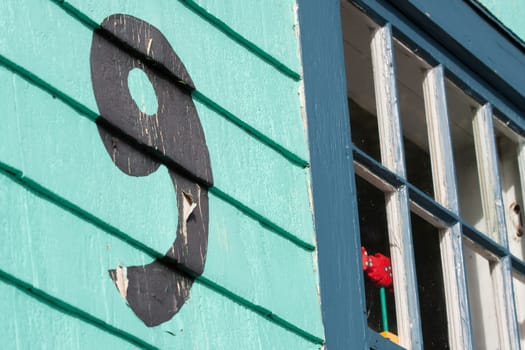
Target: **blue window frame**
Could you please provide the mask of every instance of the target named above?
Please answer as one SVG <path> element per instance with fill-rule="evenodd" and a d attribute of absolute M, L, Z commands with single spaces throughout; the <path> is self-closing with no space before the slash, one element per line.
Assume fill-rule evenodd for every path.
<path fill-rule="evenodd" d="M 345 0 L 313 1 L 299 0 L 304 79 L 311 159 L 315 220 L 318 243 L 323 316 L 328 349 L 372 348 L 377 349 L 397 349 L 401 348 L 382 337 L 369 327 L 365 284 L 360 253 L 361 240 L 356 177 L 364 179 L 388 195 L 388 235 L 397 242 L 391 252 L 393 262 L 397 323 L 401 346 L 420 350 L 425 338 L 425 317 L 422 307 L 418 255 L 417 233 L 411 232 L 420 218 L 436 229 L 442 262 L 440 266 L 446 296 L 447 346 L 453 349 L 489 348 L 495 344 L 503 348 L 517 349 L 523 346 L 518 321 L 525 317 L 516 294 L 525 292 L 525 259 L 519 231 L 525 167 L 523 140 L 525 133 L 525 74 L 515 74 L 525 69 L 525 50 L 504 31 L 492 25 L 466 1 L 452 0 L 433 2 L 418 0 L 388 1 Z M 370 40 L 374 90 L 381 145 L 380 159 L 361 147 L 351 136 L 352 99 L 351 76 L 345 76 L 345 14 L 340 5 L 354 7 L 377 25 Z M 398 97 L 403 97 L 403 69 L 394 70 L 395 47 L 402 47 L 409 60 L 421 60 L 425 70 L 421 85 L 428 136 L 427 152 L 432 164 L 430 191 L 426 191 L 411 175 L 409 161 L 403 152 L 410 150 L 403 138 L 411 126 L 401 126 L 405 111 Z M 496 344 L 482 338 L 481 331 L 488 324 L 476 322 L 485 309 L 487 301 L 494 304 Z M 457 136 L 462 116 L 470 109 L 472 115 L 468 116 L 472 158 L 458 146 L 466 139 Z M 468 159 L 473 159 L 472 175 L 477 181 L 469 181 Z M 491 289 L 490 298 L 486 300 L 484 288 Z M 472 183 L 478 183 L 477 189 L 466 191 Z M 367 85 L 361 78 L 356 86 Z"/>

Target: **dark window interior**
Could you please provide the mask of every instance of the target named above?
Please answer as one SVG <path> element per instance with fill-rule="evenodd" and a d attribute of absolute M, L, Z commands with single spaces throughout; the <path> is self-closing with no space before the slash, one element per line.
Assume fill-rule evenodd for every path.
<path fill-rule="evenodd" d="M 377 253 L 390 257 L 390 249 L 389 245 L 385 201 L 385 194 L 362 178 L 356 177 L 359 218 L 361 237 L 361 243 L 367 250 L 370 255 Z M 382 332 L 383 330 L 379 289 L 365 275 L 365 287 L 368 324 L 370 328 L 378 332 Z M 386 294 L 389 331 L 397 335 L 394 295 L 393 292 L 387 291 Z"/>
<path fill-rule="evenodd" d="M 414 249 L 420 309 L 421 314 L 424 348 L 429 349 L 442 350 L 449 349 L 448 336 L 446 306 L 440 250 L 440 238 L 438 230 L 418 216 L 412 213 L 411 218 Z"/>

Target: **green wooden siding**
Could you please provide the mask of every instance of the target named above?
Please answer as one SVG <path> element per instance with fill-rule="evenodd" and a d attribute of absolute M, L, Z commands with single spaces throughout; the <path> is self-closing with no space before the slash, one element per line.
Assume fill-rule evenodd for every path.
<path fill-rule="evenodd" d="M 291 71 L 298 71 L 297 40 L 294 29 L 294 1 L 274 5 L 252 1 L 242 4 L 243 16 L 238 18 L 226 10 L 234 5 L 202 0 L 197 4 L 213 14 L 245 40 L 261 50 L 263 56 L 237 40 L 182 1 L 70 2 L 79 12 L 76 17 L 52 1 L 7 1 L 0 3 L 0 112 L 3 116 L 0 131 L 0 235 L 4 238 L 0 258 L 0 288 L 6 291 L 1 310 L 15 316 L 2 321 L 10 347 L 27 348 L 27 338 L 51 348 L 91 348 L 101 345 L 113 348 L 132 348 L 134 337 L 154 347 L 174 349 L 257 349 L 261 348 L 316 349 L 323 337 L 318 289 L 314 232 L 308 193 L 307 147 L 299 94 L 301 83 L 266 59 L 264 53 L 285 65 Z M 177 201 L 165 166 L 150 176 L 137 178 L 128 176 L 115 167 L 103 146 L 94 121 L 85 117 L 99 115 L 92 90 L 89 58 L 92 30 L 77 19 L 80 12 L 98 23 L 112 13 L 129 13 L 154 25 L 162 31 L 188 69 L 197 88 L 194 98 L 208 145 L 215 182 L 210 192 L 209 246 L 205 271 L 192 287 L 189 300 L 170 321 L 148 329 L 126 305 L 107 273 L 110 268 L 150 263 L 152 251 L 163 254 L 171 244 L 177 228 Z M 8 166 L 19 170 L 32 181 L 14 177 L 6 170 Z M 50 297 L 41 297 L 35 291 L 23 292 L 30 285 Z M 80 113 L 75 104 L 85 105 L 88 112 Z M 49 298 L 55 298 L 66 306 L 55 305 Z"/>
<path fill-rule="evenodd" d="M 243 2 L 242 6 L 233 1 L 209 0 L 196 0 L 195 2 L 211 13 L 218 17 L 228 25 L 262 49 L 275 57 L 294 71 L 299 72 L 300 62 L 297 51 L 292 48 L 297 46 L 297 39 L 294 21 L 294 14 L 296 3 L 294 0 L 271 0 L 263 2 L 251 1 Z M 254 16 L 259 19 L 256 22 Z"/>
<path fill-rule="evenodd" d="M 523 20 L 523 15 L 525 12 L 525 2 L 521 0 L 478 0 L 481 4 L 495 16 L 499 20 L 522 40 L 525 41 L 525 23 Z"/>
<path fill-rule="evenodd" d="M 68 316 L 52 307 L 35 299 L 22 292 L 18 289 L 4 283 L 0 283 L 0 292 L 2 296 L 0 303 L 0 308 L 4 315 L 13 315 L 9 322 L 2 322 L 3 334 L 2 347 L 6 349 L 75 349 L 100 348 L 100 344 L 104 344 L 104 348 L 119 349 L 137 349 L 141 348 L 109 333 L 105 332 L 74 317 Z"/>
<path fill-rule="evenodd" d="M 299 82 L 291 79 L 225 35 L 215 27 L 197 15 L 178 1 L 162 1 L 146 6 L 140 1 L 113 1 L 98 4 L 90 17 L 97 23 L 112 13 L 123 13 L 135 16 L 155 25 L 168 39 L 186 66 L 198 90 L 229 111 L 269 137 L 305 159 L 307 152 L 303 123 L 300 117 L 300 102 L 298 98 Z M 89 59 L 92 31 L 51 1 L 25 2 L 7 1 L 0 4 L 0 9 L 6 30 L 0 41 L 0 52 L 8 58 L 23 66 L 93 110 L 96 106 L 91 87 Z M 81 9 L 85 1 L 72 2 Z M 48 56 L 47 60 L 33 58 Z M 294 54 L 298 48 L 292 47 Z"/>

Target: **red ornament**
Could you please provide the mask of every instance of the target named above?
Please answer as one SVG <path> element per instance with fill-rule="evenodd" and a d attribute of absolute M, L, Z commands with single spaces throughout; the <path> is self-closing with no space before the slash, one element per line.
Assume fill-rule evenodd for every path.
<path fill-rule="evenodd" d="M 362 262 L 362 266 L 364 271 L 368 277 L 379 287 L 383 287 L 391 289 L 393 282 L 391 262 L 391 259 L 380 253 L 377 253 L 373 255 L 369 255 L 364 247 L 361 247 Z"/>

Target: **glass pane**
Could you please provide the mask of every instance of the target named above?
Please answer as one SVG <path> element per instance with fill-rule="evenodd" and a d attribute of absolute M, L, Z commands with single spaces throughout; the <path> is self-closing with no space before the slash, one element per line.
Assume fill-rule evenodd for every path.
<path fill-rule="evenodd" d="M 439 230 L 415 214 L 411 215 L 414 250 L 418 287 L 419 301 L 423 335 L 424 347 L 426 350 L 431 349 L 442 350 L 449 349 L 447 321 L 445 293 L 443 278 L 443 272 L 441 263 L 440 244 L 440 235 Z"/>
<path fill-rule="evenodd" d="M 397 40 L 394 40 L 394 51 L 396 70 L 396 80 L 398 96 L 398 101 L 403 132 L 407 177 L 408 181 L 433 198 L 433 185 L 428 140 L 423 93 L 423 81 L 427 72 L 431 67 L 408 48 Z"/>
<path fill-rule="evenodd" d="M 482 232 L 486 232 L 486 222 L 484 216 L 481 195 L 481 190 L 478 172 L 478 167 L 476 157 L 472 122 L 475 115 L 480 106 L 459 88 L 448 80 L 446 80 L 447 107 L 449 112 L 450 122 L 450 129 L 452 141 L 454 161 L 455 165 L 460 209 L 460 213 L 464 220 Z"/>
<path fill-rule="evenodd" d="M 498 322 L 495 304 L 494 291 L 491 274 L 491 262 L 477 251 L 476 246 L 468 240 L 464 239 L 464 252 L 470 308 L 474 344 L 474 348 L 478 350 L 491 350 L 499 348 Z"/>
<path fill-rule="evenodd" d="M 375 269 L 382 263 L 381 256 L 390 258 L 390 247 L 388 237 L 388 232 L 385 201 L 385 194 L 381 191 L 360 177 L 356 177 L 357 193 L 359 217 L 361 237 L 361 243 L 368 253 L 368 257 L 372 258 L 372 264 Z M 369 327 L 378 332 L 382 332 L 386 330 L 397 335 L 397 329 L 394 297 L 391 286 L 381 291 L 381 282 L 376 277 L 378 271 L 371 271 L 370 266 L 366 266 L 365 277 L 365 287 L 368 323 Z M 382 292 L 385 298 L 382 301 Z M 374 261 L 378 261 L 377 265 Z"/>
<path fill-rule="evenodd" d="M 496 120 L 494 124 L 496 128 L 495 133 L 496 142 L 499 164 L 499 170 L 504 204 L 508 238 L 510 251 L 517 257 L 525 259 L 525 238 L 523 235 L 523 196 L 520 172 L 518 160 L 520 143 L 522 142 L 521 138 Z"/>
<path fill-rule="evenodd" d="M 380 161 L 380 153 L 379 138 L 376 109 L 370 44 L 372 35 L 378 26 L 358 9 L 347 1 L 341 1 L 341 10 L 347 87 L 352 139 L 353 143 L 359 148 L 378 161 Z"/>
<path fill-rule="evenodd" d="M 514 270 L 513 277 L 514 295 L 516 308 L 517 312 L 518 328 L 519 331 L 521 348 L 525 350 L 525 276 L 515 271 Z"/>

